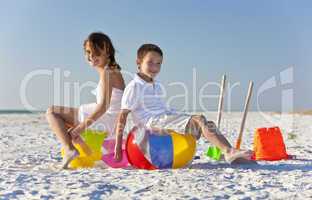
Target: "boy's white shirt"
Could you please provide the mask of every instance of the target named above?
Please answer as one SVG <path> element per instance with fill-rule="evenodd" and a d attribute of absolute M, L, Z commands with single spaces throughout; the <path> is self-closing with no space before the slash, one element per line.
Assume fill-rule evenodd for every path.
<path fill-rule="evenodd" d="M 167 107 L 162 99 L 163 93 L 160 83 L 157 80 L 152 83 L 147 82 L 140 77 L 135 73 L 134 79 L 130 81 L 130 82 L 125 88 L 121 103 L 121 109 L 125 109 L 131 111 L 132 116 L 135 126 L 144 127 L 150 118 L 159 116 L 163 114 L 167 114 L 176 113 L 176 111 Z"/>

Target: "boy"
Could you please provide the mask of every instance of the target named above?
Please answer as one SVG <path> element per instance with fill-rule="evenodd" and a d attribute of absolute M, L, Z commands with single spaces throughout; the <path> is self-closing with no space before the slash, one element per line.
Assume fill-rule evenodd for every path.
<path fill-rule="evenodd" d="M 156 45 L 152 44 L 144 44 L 137 50 L 137 58 L 138 72 L 130 83 L 126 87 L 122 99 L 121 110 L 117 118 L 117 122 L 115 132 L 116 136 L 115 159 L 118 163 L 121 159 L 122 136 L 128 115 L 131 111 L 135 126 L 161 131 L 161 130 L 170 129 L 183 134 L 193 134 L 198 140 L 202 134 L 212 144 L 220 148 L 224 155 L 225 160 L 229 163 L 247 161 L 251 156 L 251 152 L 234 149 L 226 139 L 220 132 L 212 121 L 207 121 L 205 117 L 201 115 L 191 115 L 184 113 L 181 114 L 167 108 L 165 104 L 160 97 L 162 91 L 158 82 L 154 80 L 160 71 L 163 58 L 162 50 Z"/>

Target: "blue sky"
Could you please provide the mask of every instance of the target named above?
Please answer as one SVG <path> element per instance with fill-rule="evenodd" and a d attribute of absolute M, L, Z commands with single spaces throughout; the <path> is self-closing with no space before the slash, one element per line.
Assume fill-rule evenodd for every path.
<path fill-rule="evenodd" d="M 249 80 L 253 80 L 255 84 L 255 95 L 263 83 L 272 77 L 277 77 L 277 86 L 263 93 L 258 100 L 253 96 L 252 109 L 257 111 L 257 103 L 265 110 L 281 110 L 282 98 L 282 92 L 286 90 L 293 90 L 294 110 L 312 109 L 312 42 L 311 11 L 312 1 L 293 1 L 289 0 L 259 1 L 238 0 L 234 1 L 133 1 L 72 1 L 33 0 L 21 1 L 2 1 L 0 11 L 0 109 L 23 109 L 20 92 L 21 83 L 27 74 L 35 70 L 41 69 L 52 70 L 59 67 L 63 71 L 70 71 L 70 75 L 62 79 L 61 87 L 64 87 L 64 82 L 70 83 L 92 81 L 96 82 L 98 78 L 96 72 L 85 63 L 82 48 L 83 41 L 91 31 L 101 31 L 107 33 L 111 38 L 117 50 L 117 58 L 123 69 L 130 72 L 136 72 L 135 60 L 136 50 L 142 43 L 157 43 L 164 51 L 164 63 L 159 78 L 164 84 L 168 91 L 168 97 L 181 93 L 181 87 L 167 85 L 175 81 L 184 82 L 189 90 L 187 105 L 190 110 L 202 110 L 194 96 L 198 98 L 200 87 L 207 82 L 219 81 L 222 75 L 226 72 L 231 83 L 235 82 L 241 84 L 232 91 L 231 98 L 226 98 L 226 109 L 241 111 Z M 56 103 L 53 100 L 55 94 L 51 80 L 46 77 L 37 77 L 27 85 L 27 100 L 39 110 L 45 110 L 48 105 Z M 280 85 L 279 73 L 293 66 L 294 79 L 292 83 L 284 85 Z M 94 96 L 87 90 L 80 94 L 82 104 L 94 101 Z M 217 99 L 209 99 L 204 103 L 209 110 L 215 110 L 217 103 Z M 182 109 L 185 103 L 181 98 L 174 101 L 169 105 Z M 196 68 L 197 76 L 195 90 L 192 78 L 193 68 Z M 206 94 L 217 94 L 217 88 L 213 87 L 207 89 Z M 69 106 L 78 106 L 71 95 L 71 102 L 62 102 Z M 128 82 L 130 77 L 125 77 Z"/>

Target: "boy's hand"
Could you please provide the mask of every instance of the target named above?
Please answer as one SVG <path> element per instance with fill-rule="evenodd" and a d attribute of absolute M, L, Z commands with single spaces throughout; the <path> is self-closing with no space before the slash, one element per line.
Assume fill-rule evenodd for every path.
<path fill-rule="evenodd" d="M 126 125 L 126 121 L 128 114 L 131 111 L 129 110 L 122 109 L 119 114 L 117 120 L 117 124 L 115 129 L 116 141 L 115 147 L 114 158 L 116 162 L 120 162 L 122 159 L 122 137 L 125 125 Z"/>
<path fill-rule="evenodd" d="M 117 145 L 115 147 L 114 158 L 116 162 L 120 162 L 122 159 L 122 150 L 121 146 Z"/>

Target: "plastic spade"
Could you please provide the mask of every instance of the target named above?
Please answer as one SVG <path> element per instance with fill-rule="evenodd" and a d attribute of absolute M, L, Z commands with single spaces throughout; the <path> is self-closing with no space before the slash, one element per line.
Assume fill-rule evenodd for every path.
<path fill-rule="evenodd" d="M 219 100 L 218 111 L 217 122 L 217 126 L 218 130 L 220 128 L 222 113 L 223 107 L 224 95 L 225 91 L 226 75 L 223 75 L 221 84 Z M 214 146 L 210 146 L 205 154 L 209 157 L 215 160 L 220 160 L 221 158 L 222 153 L 220 149 L 218 147 Z"/>

